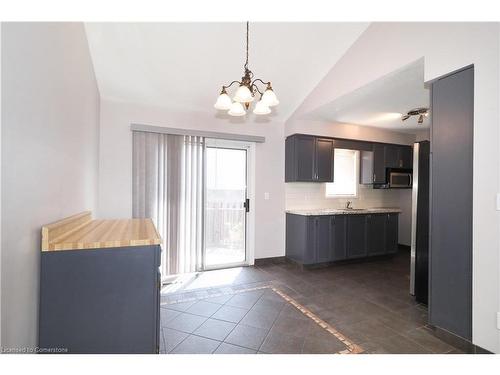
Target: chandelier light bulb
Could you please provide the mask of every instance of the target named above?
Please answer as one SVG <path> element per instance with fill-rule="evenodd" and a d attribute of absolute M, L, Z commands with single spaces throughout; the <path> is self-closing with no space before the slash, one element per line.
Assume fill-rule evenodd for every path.
<path fill-rule="evenodd" d="M 275 106 L 279 104 L 279 100 L 278 100 L 276 95 L 272 89 L 273 88 L 267 88 L 262 96 L 262 99 L 261 99 L 266 105 L 270 107 Z"/>
<path fill-rule="evenodd" d="M 221 93 L 217 99 L 216 103 L 214 104 L 214 108 L 216 108 L 218 110 L 228 110 L 231 108 L 232 102 L 232 101 L 228 94 L 224 91 L 225 92 Z"/>
<path fill-rule="evenodd" d="M 242 104 L 238 102 L 233 102 L 228 112 L 229 115 L 234 116 L 243 116 L 247 113 L 246 112 Z"/>
<path fill-rule="evenodd" d="M 270 113 L 271 113 L 271 109 L 261 100 L 259 100 L 256 105 L 253 111 L 254 114 L 261 115 L 266 115 Z"/>
<path fill-rule="evenodd" d="M 244 103 L 249 103 L 253 101 L 254 99 L 251 92 L 248 87 L 244 85 L 240 85 L 237 90 L 235 94 L 234 99 L 235 102 Z"/>

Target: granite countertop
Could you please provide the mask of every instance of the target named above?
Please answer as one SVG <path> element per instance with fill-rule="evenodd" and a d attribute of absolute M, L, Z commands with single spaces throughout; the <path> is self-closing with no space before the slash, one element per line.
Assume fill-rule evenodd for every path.
<path fill-rule="evenodd" d="M 402 213 L 401 209 L 396 207 L 372 207 L 374 208 L 352 209 L 331 208 L 309 209 L 294 209 L 286 210 L 286 213 L 308 216 L 331 215 L 338 215 L 367 214 L 390 213 Z"/>

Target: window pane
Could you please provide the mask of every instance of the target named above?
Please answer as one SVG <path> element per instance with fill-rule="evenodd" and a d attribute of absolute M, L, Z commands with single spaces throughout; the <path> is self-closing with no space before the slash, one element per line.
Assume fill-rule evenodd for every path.
<path fill-rule="evenodd" d="M 326 196 L 357 196 L 357 187 L 358 183 L 357 179 L 358 173 L 358 151 L 342 149 L 335 149 L 334 170 L 334 183 L 326 183 Z"/>

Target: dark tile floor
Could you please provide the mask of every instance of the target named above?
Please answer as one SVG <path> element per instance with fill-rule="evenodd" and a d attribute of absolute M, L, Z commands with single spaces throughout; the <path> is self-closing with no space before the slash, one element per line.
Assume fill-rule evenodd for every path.
<path fill-rule="evenodd" d="M 367 262 L 336 265 L 323 268 L 302 270 L 294 265 L 287 263 L 213 271 L 184 276 L 181 280 L 162 289 L 161 320 L 161 353 L 336 353 L 346 350 L 346 345 L 268 287 L 273 287 L 284 293 L 368 353 L 459 353 L 460 351 L 435 337 L 427 327 L 427 307 L 417 304 L 408 293 L 409 277 L 409 253 L 402 250 L 393 257 Z"/>

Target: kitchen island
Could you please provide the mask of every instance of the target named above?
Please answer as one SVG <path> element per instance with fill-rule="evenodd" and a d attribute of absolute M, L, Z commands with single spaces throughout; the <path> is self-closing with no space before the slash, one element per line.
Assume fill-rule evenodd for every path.
<path fill-rule="evenodd" d="M 159 348 L 159 333 L 160 249 L 161 239 L 151 219 L 92 220 L 91 212 L 84 212 L 42 227 L 39 325 L 39 346 L 43 352 L 94 353 L 157 353 Z"/>
<path fill-rule="evenodd" d="M 286 211 L 286 258 L 301 265 L 310 265 L 371 257 L 372 256 L 396 253 L 398 248 L 398 221 L 401 210 L 397 208 L 382 208 L 354 209 L 302 209 Z"/>

